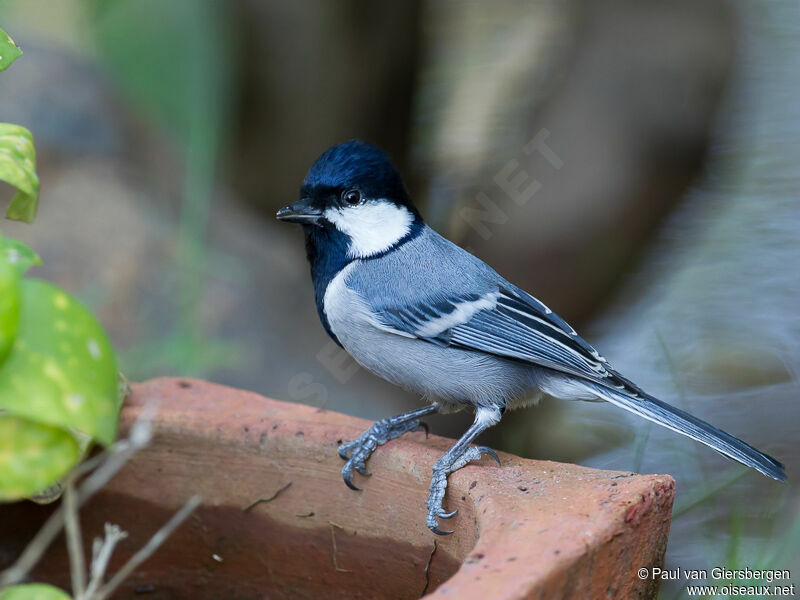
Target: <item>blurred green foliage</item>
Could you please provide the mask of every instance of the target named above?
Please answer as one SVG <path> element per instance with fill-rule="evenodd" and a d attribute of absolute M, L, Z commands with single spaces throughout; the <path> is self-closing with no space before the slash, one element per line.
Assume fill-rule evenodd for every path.
<path fill-rule="evenodd" d="M 16 187 L 18 191 L 12 199 L 6 215 L 10 219 L 20 220 L 31 223 L 35 217 L 39 193 L 39 182 L 36 172 L 36 159 L 32 134 L 25 128 L 14 124 L 0 123 L 0 179 Z M 7 33 L 0 28 L 0 71 L 4 71 L 23 53 Z"/>
<path fill-rule="evenodd" d="M 40 424 L 29 420 L 13 416 L 0 416 L 0 472 L 4 473 L 0 487 L 0 500 L 16 500 L 37 494 L 51 485 L 65 475 L 80 459 L 81 449 L 75 437 L 65 430 Z"/>
<path fill-rule="evenodd" d="M 0 261 L 0 363 L 4 360 L 10 351 L 16 333 L 19 314 L 19 287 L 15 270 L 8 264 Z"/>
<path fill-rule="evenodd" d="M 173 305 L 167 308 L 173 317 L 174 329 L 129 350 L 122 357 L 127 373 L 152 375 L 153 370 L 202 377 L 212 369 L 228 365 L 242 354 L 237 345 L 215 340 L 205 331 L 200 314 L 207 274 L 213 269 L 213 261 L 205 241 L 214 190 L 214 181 L 220 149 L 230 125 L 230 111 L 235 74 L 235 46 L 229 7 L 219 0 L 175 0 L 166 3 L 155 0 L 124 2 L 116 0 L 98 0 L 93 4 L 92 25 L 99 55 L 131 104 L 144 112 L 168 131 L 185 166 L 178 237 L 176 243 L 173 267 L 178 277 L 176 293 L 172 295 Z"/>
<path fill-rule="evenodd" d="M 227 11 L 224 3 L 214 0 L 173 0 L 167 3 L 156 0 L 140 0 L 133 2 L 103 0 L 94 4 L 92 20 L 99 56 L 109 67 L 109 72 L 134 105 L 155 119 L 172 134 L 184 150 L 205 148 L 213 155 L 226 118 L 231 87 L 232 53 Z M 214 164 L 208 164 L 210 172 Z"/>
<path fill-rule="evenodd" d="M 107 445 L 115 440 L 117 423 L 117 371 L 113 350 L 102 328 L 88 310 L 64 292 L 44 281 L 24 278 L 20 283 L 20 315 L 13 347 L 0 369 L 0 406 L 11 413 L 39 422 L 80 431 Z"/>
<path fill-rule="evenodd" d="M 63 591 L 53 586 L 42 584 L 23 584 L 10 587 L 0 592 L 0 600 L 69 600 L 70 597 Z"/>
<path fill-rule="evenodd" d="M 4 31 L 0 28 L 0 71 L 7 69 L 22 53 L 21 49 L 17 46 L 11 37 Z"/>
<path fill-rule="evenodd" d="M 88 310 L 64 292 L 46 282 L 22 277 L 27 267 L 38 262 L 38 257 L 20 243 L 0 237 L 0 474 L 0 500 L 13 500 L 33 495 L 58 481 L 77 463 L 92 439 L 108 445 L 115 439 L 119 409 L 116 360 L 112 348 L 101 327 Z"/>
<path fill-rule="evenodd" d="M 88 310 L 63 291 L 43 281 L 23 278 L 28 268 L 41 262 L 37 255 L 20 242 L 0 236 L 0 501 L 15 500 L 35 495 L 56 483 L 78 462 L 92 440 L 108 445 L 115 439 L 119 412 L 116 358 L 104 331 Z M 9 207 L 7 217 L 30 222 L 35 217 L 39 188 L 32 135 L 23 127 L 0 123 L 0 178 L 19 188 Z M 8 52 L 16 47 L 4 31 L 0 30 L 0 70 L 7 67 L 16 56 Z M 6 591 L 2 597 L 37 597 L 48 592 L 43 588 L 20 588 L 19 592 Z"/>
<path fill-rule="evenodd" d="M 36 159 L 32 134 L 25 128 L 14 124 L 0 123 L 0 179 L 16 187 L 18 191 L 12 199 L 6 214 L 7 218 L 31 223 L 35 217 L 39 195 L 39 181 L 36 172 Z M 0 29 L 0 36 L 4 35 Z"/>

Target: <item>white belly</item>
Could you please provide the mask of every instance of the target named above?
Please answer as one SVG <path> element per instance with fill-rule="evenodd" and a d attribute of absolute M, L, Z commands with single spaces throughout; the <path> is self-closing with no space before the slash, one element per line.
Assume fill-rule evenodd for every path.
<path fill-rule="evenodd" d="M 535 385 L 535 370 L 527 366 L 482 353 L 443 347 L 412 337 L 390 332 L 374 318 L 365 301 L 355 292 L 346 286 L 348 275 L 357 263 L 351 263 L 331 281 L 324 297 L 324 309 L 331 329 L 347 352 L 360 364 L 377 375 L 395 384 L 429 398 L 437 398 L 448 403 L 490 406 L 502 405 L 511 400 L 522 396 Z"/>

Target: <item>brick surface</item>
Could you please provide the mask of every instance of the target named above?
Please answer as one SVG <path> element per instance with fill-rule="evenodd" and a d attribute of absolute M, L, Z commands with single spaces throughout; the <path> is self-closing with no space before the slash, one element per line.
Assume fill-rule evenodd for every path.
<path fill-rule="evenodd" d="M 111 571 L 144 542 L 193 493 L 203 494 L 203 505 L 126 584 L 120 598 L 148 590 L 148 598 L 416 598 L 426 589 L 431 598 L 486 599 L 557 598 L 652 598 L 658 589 L 635 575 L 639 568 L 663 564 L 674 488 L 672 477 L 603 471 L 573 465 L 528 460 L 501 453 L 502 468 L 487 457 L 451 475 L 445 507 L 459 509 L 459 515 L 445 523 L 457 532 L 447 537 L 434 536 L 424 525 L 426 499 L 432 464 L 453 441 L 414 432 L 377 449 L 368 465 L 373 477 L 353 479 L 364 490 L 356 493 L 342 484 L 338 440 L 355 438 L 369 423 L 364 420 L 306 406 L 275 401 L 256 394 L 194 380 L 160 379 L 134 385 L 123 411 L 123 430 L 129 427 L 149 400 L 159 403 L 154 440 L 81 511 L 85 538 L 100 534 L 104 521 L 116 522 L 132 534 L 120 546 Z M 2 543 L 4 556 L 13 555 L 51 508 L 22 503 L 3 509 L 14 524 Z M 44 559 L 35 576 L 66 585 L 67 563 L 60 542 Z M 276 498 L 242 510 L 258 498 L 268 498 L 283 488 Z"/>

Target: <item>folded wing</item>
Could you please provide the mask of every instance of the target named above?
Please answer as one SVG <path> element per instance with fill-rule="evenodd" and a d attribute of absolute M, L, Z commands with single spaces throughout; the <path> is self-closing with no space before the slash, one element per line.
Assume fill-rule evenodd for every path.
<path fill-rule="evenodd" d="M 483 352 L 548 368 L 618 390 L 622 390 L 635 396 L 641 392 L 634 385 L 607 368 L 605 359 L 563 320 L 536 299 L 511 285 L 501 286 L 482 294 L 470 293 L 449 296 L 420 304 L 398 307 L 382 308 L 377 314 L 380 321 L 387 329 L 395 330 L 436 344 Z"/>
<path fill-rule="evenodd" d="M 786 480 L 784 466 L 777 460 L 716 427 L 649 395 L 608 366 L 607 361 L 566 323 L 535 298 L 509 284 L 481 294 L 469 293 L 454 295 L 421 304 L 380 309 L 377 314 L 381 326 L 391 332 L 414 337 L 436 344 L 486 353 L 543 367 L 578 378 L 592 394 L 617 406 L 705 444 L 722 454 L 777 480 Z"/>

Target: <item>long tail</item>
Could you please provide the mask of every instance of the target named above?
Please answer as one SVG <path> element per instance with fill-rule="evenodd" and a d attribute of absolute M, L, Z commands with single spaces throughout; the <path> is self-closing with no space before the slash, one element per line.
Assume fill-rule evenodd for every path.
<path fill-rule="evenodd" d="M 767 476 L 780 481 L 787 479 L 784 469 L 784 465 L 774 458 L 760 451 L 737 438 L 699 419 L 688 413 L 646 394 L 634 397 L 600 386 L 592 386 L 600 397 L 619 407 L 702 443 L 722 454 L 756 470 Z"/>

